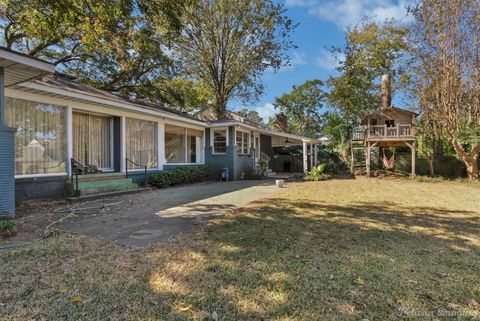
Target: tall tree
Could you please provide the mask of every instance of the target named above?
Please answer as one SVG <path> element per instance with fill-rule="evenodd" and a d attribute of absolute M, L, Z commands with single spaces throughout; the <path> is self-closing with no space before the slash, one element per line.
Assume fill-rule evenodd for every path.
<path fill-rule="evenodd" d="M 379 79 L 382 74 L 389 73 L 397 80 L 405 78 L 405 69 L 402 63 L 405 51 L 408 47 L 406 40 L 407 29 L 397 26 L 394 21 L 387 21 L 381 25 L 374 22 L 369 22 L 366 17 L 357 25 L 349 29 L 346 36 L 346 45 L 344 49 L 337 48 L 333 50 L 339 63 L 337 70 L 339 75 L 331 78 L 326 82 L 331 91 L 328 96 L 330 105 L 336 108 L 349 123 L 357 124 L 363 116 L 379 108 L 380 104 L 380 92 Z"/>
<path fill-rule="evenodd" d="M 288 57 L 286 51 L 293 46 L 289 36 L 291 31 L 295 27 L 290 18 L 286 17 L 284 6 L 272 0 L 198 0 L 188 7 L 183 16 L 184 26 L 180 35 L 174 41 L 174 50 L 187 74 L 204 83 L 214 94 L 215 99 L 214 106 L 215 115 L 219 119 L 225 119 L 227 102 L 234 97 L 242 99 L 244 102 L 253 101 L 262 93 L 263 87 L 260 82 L 260 77 L 266 69 L 276 70 L 288 63 Z"/>
<path fill-rule="evenodd" d="M 0 17 L 0 28 L 3 33 L 2 44 L 11 49 L 21 51 L 31 56 L 47 59 L 57 65 L 58 70 L 75 75 L 82 81 L 100 88 L 125 94 L 136 92 L 139 97 L 155 101 L 162 100 L 163 87 L 159 86 L 158 79 L 170 79 L 174 70 L 166 47 L 175 31 L 180 29 L 180 15 L 187 0 L 112 0 L 108 1 L 92 0 L 59 0 L 55 1 L 43 0 L 3 0 L 3 11 Z"/>
<path fill-rule="evenodd" d="M 469 179 L 474 179 L 478 177 L 478 161 L 480 150 L 480 44 L 479 40 L 480 30 L 480 3 L 475 0 L 422 0 L 412 10 L 417 22 L 411 32 L 413 48 L 413 53 L 418 62 L 415 67 L 415 79 L 421 106 L 425 115 L 439 127 L 444 130 L 455 150 L 457 157 L 465 163 Z"/>
<path fill-rule="evenodd" d="M 241 110 L 236 111 L 237 114 L 249 120 L 259 124 L 263 124 L 264 122 L 263 118 L 260 116 L 258 112 L 254 110 L 250 110 L 246 108 L 242 108 Z"/>
<path fill-rule="evenodd" d="M 315 138 L 320 131 L 322 118 L 321 115 L 321 110 L 324 105 L 325 99 L 325 93 L 323 89 L 324 83 L 320 80 L 309 80 L 298 86 L 293 86 L 292 91 L 276 98 L 273 106 L 287 117 L 288 121 L 287 131 L 290 133 Z"/>

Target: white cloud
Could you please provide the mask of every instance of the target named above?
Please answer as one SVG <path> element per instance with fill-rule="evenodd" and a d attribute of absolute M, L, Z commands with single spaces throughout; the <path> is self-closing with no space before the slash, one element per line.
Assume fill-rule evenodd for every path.
<path fill-rule="evenodd" d="M 339 63 L 334 54 L 330 51 L 326 49 L 322 48 L 319 55 L 316 59 L 316 63 L 319 67 L 328 71 L 334 71 L 339 65 Z M 344 57 L 343 54 L 340 53 L 339 59 L 343 61 Z"/>
<path fill-rule="evenodd" d="M 306 54 L 300 51 L 294 51 L 291 58 L 290 65 L 281 67 L 279 70 L 280 71 L 287 71 L 294 70 L 296 66 L 304 65 L 308 64 Z"/>
<path fill-rule="evenodd" d="M 253 110 L 257 111 L 264 121 L 268 121 L 269 118 L 274 116 L 276 112 L 276 111 L 272 103 L 266 103 L 262 106 L 260 106 L 252 108 Z"/>
<path fill-rule="evenodd" d="M 307 0 L 286 0 L 286 5 L 295 6 L 307 7 L 310 14 L 315 16 L 323 20 L 333 22 L 341 29 L 345 29 L 349 26 L 355 25 L 363 16 L 367 16 L 380 23 L 388 19 L 393 18 L 405 23 L 411 22 L 413 18 L 407 11 L 407 6 L 412 3 L 412 0 L 333 0 L 329 1 Z"/>

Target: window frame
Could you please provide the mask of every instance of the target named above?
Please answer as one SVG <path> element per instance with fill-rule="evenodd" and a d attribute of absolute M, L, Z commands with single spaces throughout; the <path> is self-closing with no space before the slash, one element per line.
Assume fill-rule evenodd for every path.
<path fill-rule="evenodd" d="M 236 129 L 235 142 L 237 149 L 237 154 L 243 156 L 250 155 L 251 134 L 249 131 L 247 131 L 240 129 Z M 241 145 L 239 148 L 237 137 L 238 133 L 241 133 Z M 247 138 L 246 140 L 245 142 L 245 138 Z"/>
<path fill-rule="evenodd" d="M 128 127 L 127 124 L 129 119 L 132 120 L 137 121 L 141 121 L 154 123 L 154 148 L 156 156 L 156 166 L 151 167 L 147 167 L 148 171 L 152 170 L 156 170 L 158 169 L 160 165 L 159 152 L 159 148 L 158 143 L 160 138 L 159 135 L 159 125 L 157 121 L 151 120 L 141 119 L 143 118 L 126 117 L 125 120 L 125 143 L 126 145 Z M 131 172 L 140 171 L 144 171 L 144 169 L 140 168 L 128 168 L 128 171 Z M 125 145 L 126 148 L 125 153 L 125 157 L 128 158 L 128 153 L 127 148 L 129 147 Z M 112 132 L 113 130 L 113 125 L 112 127 Z"/>
<path fill-rule="evenodd" d="M 224 155 L 227 153 L 227 149 L 229 145 L 229 128 L 227 127 L 221 127 L 217 128 L 211 128 L 210 135 L 210 144 L 212 148 L 212 155 Z M 215 149 L 215 132 L 218 131 L 225 131 L 225 152 L 216 152 Z"/>

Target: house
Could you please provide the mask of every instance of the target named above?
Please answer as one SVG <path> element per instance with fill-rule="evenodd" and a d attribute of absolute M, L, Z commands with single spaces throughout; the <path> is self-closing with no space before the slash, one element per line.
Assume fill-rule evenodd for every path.
<path fill-rule="evenodd" d="M 84 175 L 82 183 L 86 191 L 98 192 L 98 188 L 114 182 L 116 189 L 130 189 L 144 178 L 144 167 L 150 173 L 180 166 L 196 166 L 200 164 L 209 164 L 219 172 L 224 168 L 229 169 L 231 179 L 242 179 L 248 171 L 252 171 L 262 158 L 269 161 L 273 155 L 273 146 L 301 145 L 303 149 L 303 170 L 307 171 L 316 161 L 313 152 L 319 141 L 305 137 L 275 131 L 240 118 L 232 118 L 218 121 L 193 117 L 170 108 L 120 96 L 77 83 L 74 79 L 55 73 L 52 65 L 0 47 L 0 66 L 4 67 L 5 75 L 0 72 L 0 83 L 5 95 L 0 98 L 0 144 L 1 148 L 0 161 L 0 213 L 14 216 L 14 201 L 64 196 L 77 164 L 87 164 L 99 169 L 101 175 Z"/>

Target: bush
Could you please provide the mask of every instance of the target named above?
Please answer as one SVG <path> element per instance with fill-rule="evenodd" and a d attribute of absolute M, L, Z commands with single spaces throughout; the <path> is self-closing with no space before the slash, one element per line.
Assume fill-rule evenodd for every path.
<path fill-rule="evenodd" d="M 189 184 L 201 182 L 205 181 L 209 178 L 210 174 L 210 168 L 206 165 L 199 166 L 179 167 L 152 174 L 149 177 L 149 185 L 159 188 L 165 188 L 171 186 L 183 184 Z"/>
<path fill-rule="evenodd" d="M 17 227 L 14 221 L 10 219 L 4 219 L 0 218 L 0 237 L 9 237 L 15 235 L 17 231 Z"/>
<path fill-rule="evenodd" d="M 311 170 L 305 178 L 305 180 L 312 181 L 321 181 L 329 179 L 330 177 L 329 175 L 325 174 L 325 169 L 326 171 L 327 165 L 325 164 L 320 164 L 320 165 L 316 167 L 312 167 L 312 169 Z"/>

